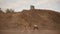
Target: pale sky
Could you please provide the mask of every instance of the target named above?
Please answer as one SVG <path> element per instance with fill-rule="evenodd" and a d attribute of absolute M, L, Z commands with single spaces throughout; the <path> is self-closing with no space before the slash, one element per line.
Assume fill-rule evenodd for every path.
<path fill-rule="evenodd" d="M 8 8 L 15 9 L 15 11 L 19 11 L 20 9 L 20 11 L 24 9 L 30 9 L 30 5 L 34 5 L 37 10 L 37 8 L 40 9 L 44 9 L 55 10 L 59 12 L 60 10 L 60 0 L 0 0 L 0 8 L 4 9 L 4 10 Z"/>

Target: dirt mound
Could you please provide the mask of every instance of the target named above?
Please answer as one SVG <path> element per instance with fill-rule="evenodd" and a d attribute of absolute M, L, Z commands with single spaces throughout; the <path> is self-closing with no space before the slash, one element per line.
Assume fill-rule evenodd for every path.
<path fill-rule="evenodd" d="M 38 9 L 35 9 L 31 10 L 24 10 L 21 12 L 9 13 L 5 14 L 7 13 L 3 14 L 0 14 L 0 30 L 9 29 L 24 29 L 25 26 L 27 26 L 27 30 L 30 26 L 30 29 L 34 29 L 33 28 L 35 24 L 38 25 L 39 30 L 40 29 L 60 29 L 60 13 L 54 11 L 48 10 L 42 10 Z"/>

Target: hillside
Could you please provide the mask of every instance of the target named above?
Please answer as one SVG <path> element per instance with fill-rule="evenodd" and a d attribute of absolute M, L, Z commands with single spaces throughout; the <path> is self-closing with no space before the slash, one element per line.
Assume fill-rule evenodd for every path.
<path fill-rule="evenodd" d="M 34 7 L 29 10 L 24 10 L 20 12 L 12 12 L 4 13 L 0 11 L 0 34 L 56 34 L 60 34 L 60 13 L 55 11 L 49 10 L 38 9 L 34 9 Z M 37 25 L 38 29 L 38 30 L 35 31 L 34 29 L 34 25 Z M 30 32 L 31 33 L 29 33 L 29 32 Z"/>
<path fill-rule="evenodd" d="M 32 10 L 24 10 L 21 12 L 9 13 L 3 13 L 5 14 L 1 13 L 0 14 L 0 30 L 13 29 L 24 29 L 24 26 L 27 26 L 27 30 L 30 26 L 30 29 L 33 29 L 34 24 L 38 25 L 40 31 L 40 29 L 48 29 L 50 30 L 55 29 L 56 29 L 60 30 L 60 13 L 54 11 L 48 10 L 42 10 L 38 9 L 34 9 Z"/>

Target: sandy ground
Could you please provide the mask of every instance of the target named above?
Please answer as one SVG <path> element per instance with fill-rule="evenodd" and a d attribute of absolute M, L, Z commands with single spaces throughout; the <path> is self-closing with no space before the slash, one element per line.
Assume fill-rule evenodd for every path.
<path fill-rule="evenodd" d="M 28 33 L 28 31 L 24 31 L 16 30 L 0 30 L 0 34 L 60 34 L 60 30 L 42 30 L 38 31 L 38 30 L 33 31 L 29 31 Z"/>

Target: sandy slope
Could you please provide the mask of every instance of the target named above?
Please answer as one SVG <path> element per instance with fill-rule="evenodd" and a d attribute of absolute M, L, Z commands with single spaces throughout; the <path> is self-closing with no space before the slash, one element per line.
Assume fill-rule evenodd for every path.
<path fill-rule="evenodd" d="M 45 10 L 35 9 L 37 10 L 33 9 L 35 10 L 24 10 L 21 12 L 10 13 L 6 13 L 2 14 L 1 12 L 0 16 L 0 34 L 60 34 L 60 13 L 53 11 L 49 10 Z M 38 25 L 38 29 L 39 27 L 38 31 L 32 31 L 34 27 L 35 24 Z M 26 25 L 27 28 L 25 28 Z M 26 29 L 26 30 L 25 31 L 25 29 Z"/>

